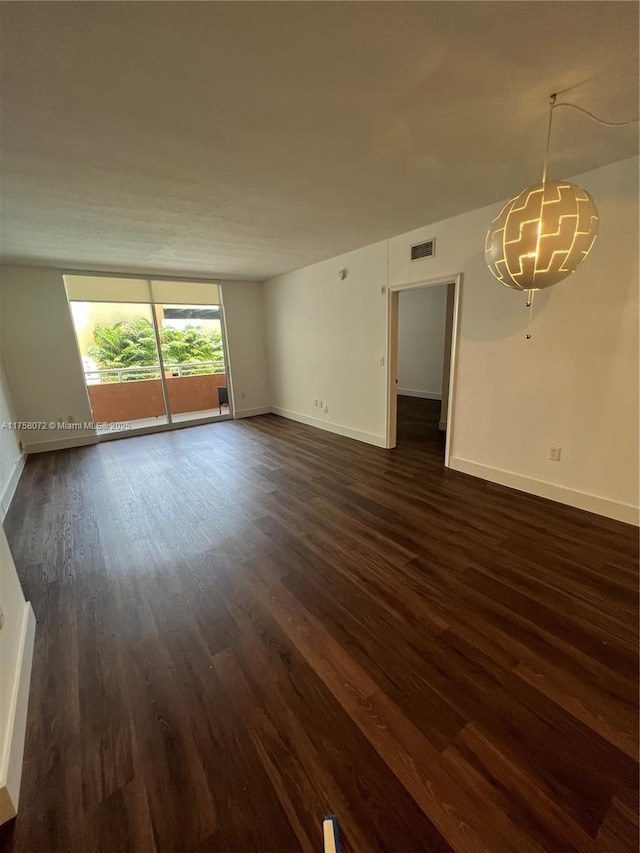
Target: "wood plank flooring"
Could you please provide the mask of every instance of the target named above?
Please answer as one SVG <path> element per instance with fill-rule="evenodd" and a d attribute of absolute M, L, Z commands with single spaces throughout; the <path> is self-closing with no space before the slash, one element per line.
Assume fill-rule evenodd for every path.
<path fill-rule="evenodd" d="M 345 853 L 420 853 L 424 851 L 629 851 L 637 849 L 637 532 L 634 528 L 443 469 L 443 439 L 434 426 L 438 407 L 429 401 L 401 401 L 398 450 L 385 451 L 273 416 L 221 423 L 30 457 L 5 524 L 25 593 L 32 602 L 38 622 L 19 818 L 0 831 L 0 846 L 11 853 L 201 853 L 321 851 L 321 816 L 338 814 Z"/>

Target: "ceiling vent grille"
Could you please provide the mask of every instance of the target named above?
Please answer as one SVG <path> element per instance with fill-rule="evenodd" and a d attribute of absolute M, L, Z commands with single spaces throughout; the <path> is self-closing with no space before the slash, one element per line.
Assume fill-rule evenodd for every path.
<path fill-rule="evenodd" d="M 435 238 L 424 242 L 411 246 L 411 260 L 413 261 L 433 257 L 435 254 Z"/>

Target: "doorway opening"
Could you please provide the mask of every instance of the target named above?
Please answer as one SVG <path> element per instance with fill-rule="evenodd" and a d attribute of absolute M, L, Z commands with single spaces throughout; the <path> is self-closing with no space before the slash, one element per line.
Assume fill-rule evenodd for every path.
<path fill-rule="evenodd" d="M 116 297 L 123 294 L 122 280 L 101 278 L 95 283 L 88 277 L 65 277 L 71 314 L 94 423 L 100 438 L 112 438 L 229 418 L 233 415 L 228 377 L 223 315 L 218 285 L 209 285 L 199 304 L 185 304 L 174 299 L 181 292 L 170 282 L 157 282 L 160 286 L 154 290 L 152 281 L 128 281 L 132 296 L 145 297 L 145 301 L 116 301 Z M 187 288 L 194 296 L 194 284 Z M 168 296 L 172 301 L 161 300 Z"/>
<path fill-rule="evenodd" d="M 460 276 L 390 288 L 389 301 L 388 408 L 388 447 L 412 448 L 437 464 L 448 465 L 453 413 L 452 399 Z"/>

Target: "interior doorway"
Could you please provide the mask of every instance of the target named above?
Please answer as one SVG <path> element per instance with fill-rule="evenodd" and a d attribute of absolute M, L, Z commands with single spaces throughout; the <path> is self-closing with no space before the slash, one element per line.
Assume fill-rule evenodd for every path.
<path fill-rule="evenodd" d="M 411 447 L 422 451 L 435 461 L 448 466 L 450 441 L 453 424 L 453 385 L 460 276 L 456 277 L 389 288 L 388 408 L 388 447 Z"/>

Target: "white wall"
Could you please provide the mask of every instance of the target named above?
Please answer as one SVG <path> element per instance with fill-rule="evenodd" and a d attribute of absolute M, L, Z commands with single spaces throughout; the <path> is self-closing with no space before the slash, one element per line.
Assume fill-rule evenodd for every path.
<path fill-rule="evenodd" d="M 0 350 L 5 366 L 16 419 L 29 422 L 65 422 L 70 415 L 76 423 L 92 422 L 92 415 L 73 328 L 61 271 L 49 268 L 4 266 L 0 268 L 0 285 L 2 289 L 2 315 L 0 319 Z M 227 339 L 238 416 L 246 416 L 270 409 L 270 395 L 264 320 L 262 285 L 256 282 L 233 281 L 222 283 L 228 339 Z M 27 453 L 95 442 L 96 438 L 94 430 L 36 429 L 22 432 L 21 436 Z"/>
<path fill-rule="evenodd" d="M 386 333 L 386 244 L 379 243 L 277 278 L 265 284 L 265 302 L 274 412 L 378 445 L 385 446 Z M 344 268 L 348 271 L 345 280 L 340 280 L 338 270 Z"/>
<path fill-rule="evenodd" d="M 4 528 L 0 524 L 0 824 L 14 816 L 17 806 L 21 773 L 34 630 L 35 624 L 30 606 L 26 604 L 4 532 Z M 17 432 L 1 427 L 16 419 L 3 367 L 0 361 L 0 520 L 4 518 L 24 464 L 24 458 L 19 448 Z M 2 292 L 0 288 L 0 316 L 2 307 Z"/>
<path fill-rule="evenodd" d="M 393 285 L 463 273 L 456 384 L 453 389 L 454 423 L 450 432 L 452 466 L 496 481 L 625 520 L 637 520 L 638 487 L 638 159 L 633 157 L 573 178 L 595 197 L 601 216 L 600 236 L 588 260 L 573 276 L 536 297 L 531 341 L 525 339 L 527 316 L 523 295 L 499 286 L 485 266 L 483 252 L 486 229 L 502 202 L 395 237 L 389 241 L 389 280 Z M 274 400 L 278 412 L 308 422 L 314 422 L 313 398 L 320 392 L 329 399 L 330 411 L 322 426 L 383 446 L 386 442 L 386 373 L 379 360 L 386 354 L 386 298 L 379 291 L 386 281 L 387 243 L 379 243 L 268 281 L 265 292 Z M 435 236 L 437 249 L 436 257 L 411 263 L 410 245 Z M 547 457 L 549 444 L 562 446 L 561 462 L 550 462 Z M 343 283 L 336 277 L 339 268 L 349 269 Z"/>
<path fill-rule="evenodd" d="M 261 283 L 248 281 L 229 281 L 222 284 L 222 294 L 227 335 L 227 345 L 232 381 L 236 417 L 245 417 L 270 411 L 271 395 L 264 313 L 263 294 L 263 287 Z"/>
<path fill-rule="evenodd" d="M 22 767 L 35 629 L 35 619 L 30 604 L 25 601 L 3 529 L 0 525 L 0 608 L 3 625 L 0 635 L 0 825 L 14 816 L 17 811 Z"/>
<path fill-rule="evenodd" d="M 65 422 L 70 415 L 78 423 L 92 422 L 92 417 L 61 272 L 46 268 L 5 266 L 0 269 L 0 280 L 3 293 L 2 329 L 0 343 L 16 418 L 25 422 Z M 22 431 L 22 439 L 27 452 L 67 446 L 95 440 L 95 433 L 91 430 L 66 431 L 55 428 Z"/>
<path fill-rule="evenodd" d="M 447 292 L 447 285 L 410 291 L 400 292 L 398 311 L 398 349 L 397 390 L 399 394 L 434 399 L 442 399 L 442 392 Z"/>
<path fill-rule="evenodd" d="M 35 627 L 35 621 L 31 607 L 24 598 L 3 528 L 0 525 L 0 618 L 3 622 L 0 638 L 0 824 L 15 816 L 18 802 L 26 725 L 26 719 Z"/>
<path fill-rule="evenodd" d="M 4 518 L 24 464 L 24 457 L 19 446 L 19 432 L 8 428 L 7 425 L 15 421 L 15 413 L 3 364 L 0 356 L 0 521 Z M 0 286 L 0 340 L 1 342 L 2 290 Z"/>

